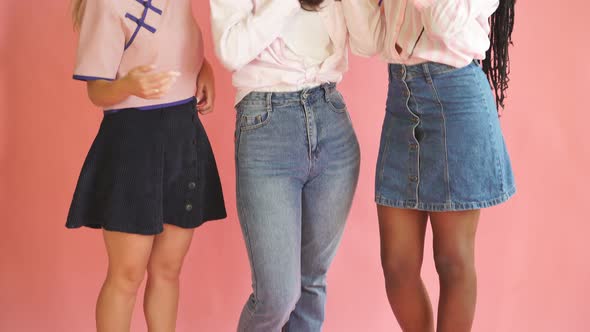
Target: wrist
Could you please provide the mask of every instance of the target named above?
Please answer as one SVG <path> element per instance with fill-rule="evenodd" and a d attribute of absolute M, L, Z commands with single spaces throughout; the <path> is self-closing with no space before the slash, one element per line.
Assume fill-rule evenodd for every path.
<path fill-rule="evenodd" d="M 130 96 L 133 95 L 133 91 L 131 81 L 129 77 L 128 76 L 124 76 L 123 78 L 118 79 L 113 82 L 113 89 L 117 95 L 121 95 L 120 96 L 125 98 Z"/>

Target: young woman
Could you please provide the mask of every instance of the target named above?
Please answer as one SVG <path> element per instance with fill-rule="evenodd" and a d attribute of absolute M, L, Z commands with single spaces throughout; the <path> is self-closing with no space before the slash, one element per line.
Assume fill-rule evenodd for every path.
<path fill-rule="evenodd" d="M 336 87 L 347 67 L 347 30 L 340 2 L 332 0 L 318 1 L 280 0 L 211 0 L 213 34 L 219 58 L 233 73 L 233 82 L 237 89 L 236 145 L 237 202 L 240 221 L 251 264 L 253 292 L 242 311 L 238 331 L 320 331 L 324 318 L 324 306 L 326 298 L 326 274 L 339 245 L 356 186 L 359 172 L 359 146 L 343 99 Z"/>
<path fill-rule="evenodd" d="M 380 223 L 382 258 L 388 297 L 393 310 L 404 331 L 435 331 L 430 301 L 420 276 L 423 254 L 425 228 L 429 218 L 433 229 L 435 261 L 440 280 L 440 293 L 437 330 L 458 332 L 471 330 L 476 301 L 476 274 L 474 264 L 474 244 L 480 209 L 506 202 L 515 192 L 512 170 L 499 124 L 496 105 L 502 108 L 508 80 L 508 52 L 514 20 L 514 0 L 385 0 L 381 10 L 374 0 L 343 0 L 346 14 L 351 18 L 350 31 L 356 44 L 355 51 L 366 56 L 379 52 L 389 63 L 389 90 L 376 176 L 376 198 Z M 495 92 L 496 104 L 487 77 Z"/>
<path fill-rule="evenodd" d="M 203 46 L 200 31 L 192 18 L 190 0 L 76 0 L 72 17 L 81 33 L 74 79 L 86 81 L 89 98 L 96 105 L 105 108 L 102 124 L 84 164 L 72 202 L 66 226 L 71 229 L 83 226 L 102 229 L 109 261 L 107 276 L 99 296 L 96 311 L 97 330 L 108 332 L 129 331 L 137 291 L 147 271 L 148 276 L 144 302 L 145 317 L 150 331 L 175 331 L 179 289 L 179 274 L 195 228 L 209 220 L 220 219 L 226 216 L 220 181 L 211 147 L 195 109 L 204 114 L 213 111 L 214 83 L 211 68 L 203 58 Z"/>

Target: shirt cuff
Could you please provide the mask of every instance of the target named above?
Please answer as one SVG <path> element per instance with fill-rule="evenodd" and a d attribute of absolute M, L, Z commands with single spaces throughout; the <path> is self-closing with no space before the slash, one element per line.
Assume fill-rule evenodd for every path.
<path fill-rule="evenodd" d="M 74 80 L 85 81 L 95 81 L 99 80 L 114 81 L 114 79 L 110 78 L 100 77 L 96 76 L 92 76 L 78 75 L 74 74 L 73 77 Z"/>

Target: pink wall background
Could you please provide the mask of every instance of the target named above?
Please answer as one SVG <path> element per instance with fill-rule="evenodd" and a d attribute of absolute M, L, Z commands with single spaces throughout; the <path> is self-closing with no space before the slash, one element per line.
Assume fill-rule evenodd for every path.
<path fill-rule="evenodd" d="M 581 0 L 573 0 L 558 6 L 552 0 L 519 1 L 510 97 L 507 111 L 502 121 L 519 186 L 518 196 L 505 205 L 485 211 L 478 236 L 479 304 L 474 331 L 525 332 L 588 331 L 590 284 L 589 250 L 586 243 L 590 229 L 590 221 L 585 210 L 589 205 L 590 146 L 586 129 L 590 117 L 587 103 L 590 72 L 587 15 L 590 5 Z M 78 173 L 102 115 L 86 98 L 84 85 L 70 79 L 74 56 L 75 36 L 70 26 L 66 1 L 33 1 L 1 0 L 0 5 L 0 245 L 0 331 L 42 331 L 46 332 L 93 331 L 93 305 L 107 266 L 100 232 L 85 230 L 67 231 L 63 226 Z M 362 332 L 399 331 L 387 304 L 379 262 L 378 230 L 373 199 L 373 178 L 386 89 L 386 66 L 377 60 L 352 58 L 350 71 L 341 85 L 362 145 L 363 161 L 360 185 L 342 245 L 329 276 L 329 292 L 325 332 Z M 178 331 L 234 331 L 241 306 L 249 292 L 249 267 L 235 212 L 233 160 L 233 93 L 229 73 L 221 68 L 210 48 L 206 51 L 218 73 L 218 97 L 216 113 L 203 119 L 215 149 L 225 189 L 230 219 L 208 225 L 198 230 L 182 277 L 183 286 Z M 207 0 L 194 0 L 195 14 L 211 47 Z M 423 275 L 433 296 L 439 290 L 431 253 L 425 259 Z M 134 321 L 134 331 L 145 331 L 139 302 Z"/>

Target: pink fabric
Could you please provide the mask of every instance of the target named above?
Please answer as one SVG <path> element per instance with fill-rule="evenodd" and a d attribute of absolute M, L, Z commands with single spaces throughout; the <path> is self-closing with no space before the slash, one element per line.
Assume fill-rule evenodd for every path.
<path fill-rule="evenodd" d="M 410 65 L 430 61 L 442 63 L 457 67 L 465 66 L 475 59 L 483 59 L 490 44 L 488 36 L 490 31 L 488 19 L 498 7 L 498 0 L 384 0 L 382 12 L 374 0 L 343 0 L 344 7 L 353 41 L 352 50 L 358 54 L 368 56 L 380 53 L 385 60 L 391 63 L 400 63 Z M 396 51 L 396 44 L 401 48 L 401 52 Z"/>
<path fill-rule="evenodd" d="M 143 65 L 155 65 L 157 71 L 171 70 L 178 71 L 181 75 L 169 93 L 158 100 L 146 100 L 133 95 L 117 105 L 113 105 L 106 110 L 135 107 L 143 107 L 171 103 L 190 98 L 195 95 L 197 77 L 203 61 L 203 44 L 200 30 L 193 18 L 190 0 L 152 0 L 151 5 L 157 9 L 147 9 L 145 23 L 157 30 L 153 33 L 144 27 L 140 28 L 132 43 L 125 49 L 138 25 L 125 15 L 129 14 L 140 20 L 146 8 L 143 4 L 135 0 L 88 0 L 82 22 L 74 77 L 81 80 L 104 79 L 112 80 L 123 77 L 133 68 Z M 156 10 L 162 10 L 161 16 Z"/>
<path fill-rule="evenodd" d="M 301 8 L 298 0 L 271 1 L 267 0 L 211 0 L 211 14 L 213 38 L 216 45 L 217 54 L 224 65 L 233 72 L 233 84 L 238 89 L 236 103 L 252 91 L 281 86 L 299 87 L 328 82 L 340 82 L 344 73 L 348 68 L 347 47 L 348 34 L 341 2 L 326 0 L 320 13 L 325 23 L 334 47 L 334 53 L 318 68 L 306 68 L 302 62 L 289 60 L 285 53 L 287 47 L 280 34 L 289 18 Z"/>

